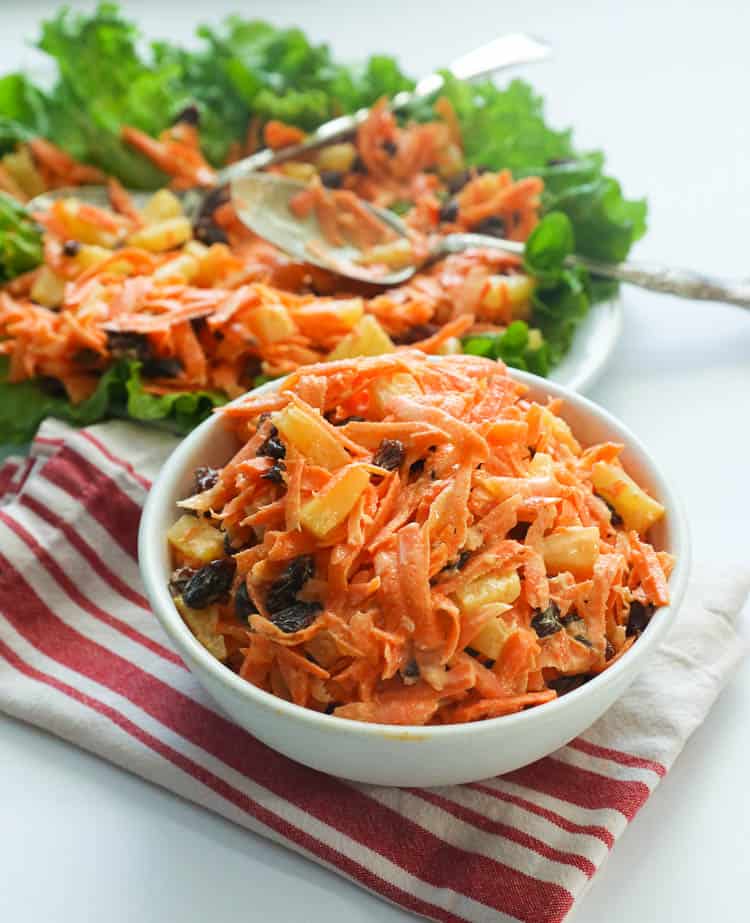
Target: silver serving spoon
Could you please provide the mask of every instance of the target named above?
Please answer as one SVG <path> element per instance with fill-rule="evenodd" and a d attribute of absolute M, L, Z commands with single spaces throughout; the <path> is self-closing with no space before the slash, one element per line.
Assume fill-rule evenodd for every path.
<path fill-rule="evenodd" d="M 550 49 L 546 43 L 524 33 L 511 33 L 497 38 L 459 57 L 447 66 L 446 70 L 457 78 L 468 81 L 486 77 L 504 69 L 541 60 L 549 55 Z M 300 158 L 322 147 L 351 137 L 368 116 L 370 109 L 364 108 L 350 114 L 339 117 L 323 124 L 301 143 L 276 151 L 265 149 L 217 171 L 213 189 L 222 187 L 235 179 L 276 164 Z M 64 187 L 36 197 L 26 205 L 32 210 L 46 210 L 54 199 L 73 197 L 94 205 L 108 205 L 107 188 L 96 186 Z M 393 97 L 390 104 L 393 110 L 399 110 L 431 95 L 443 85 L 444 79 L 441 74 L 433 73 L 420 79 L 413 91 L 401 91 Z M 200 214 L 211 189 L 190 189 L 181 194 L 183 209 L 191 221 Z M 132 192 L 136 206 L 145 201 L 142 193 Z"/>
<path fill-rule="evenodd" d="M 349 244 L 339 247 L 327 243 L 313 211 L 304 221 L 296 218 L 290 210 L 290 200 L 307 186 L 303 183 L 273 174 L 253 174 L 234 180 L 231 185 L 232 201 L 243 223 L 257 234 L 297 259 L 334 271 L 346 277 L 387 286 L 402 284 L 425 265 L 447 255 L 478 247 L 520 255 L 524 253 L 524 243 L 479 234 L 457 233 L 438 238 L 432 243 L 429 252 L 417 262 L 410 247 L 403 246 L 404 266 L 376 275 L 366 266 L 357 264 L 363 253 Z M 568 258 L 567 265 L 584 267 L 593 275 L 628 283 L 642 288 L 686 298 L 724 302 L 750 308 L 750 280 L 731 280 L 713 277 L 687 270 L 628 262 L 610 264 L 575 255 Z M 406 244 L 408 240 L 407 228 L 396 214 L 363 201 L 364 205 L 394 231 Z"/>

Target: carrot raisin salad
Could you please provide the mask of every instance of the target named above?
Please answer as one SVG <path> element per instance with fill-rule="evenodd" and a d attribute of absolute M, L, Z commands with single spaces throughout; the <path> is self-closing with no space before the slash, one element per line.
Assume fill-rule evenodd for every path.
<path fill-rule="evenodd" d="M 632 479 L 618 460 L 623 446 L 611 443 L 582 447 L 561 414 L 561 402 L 533 403 L 500 363 L 468 355 L 431 359 L 416 350 L 382 356 L 334 361 L 297 370 L 277 389 L 250 394 L 222 410 L 223 422 L 237 435 L 239 450 L 222 469 L 198 468 L 194 495 L 180 502 L 182 514 L 168 533 L 174 568 L 170 588 L 184 621 L 210 652 L 247 681 L 295 704 L 348 719 L 389 724 L 443 724 L 492 718 L 548 702 L 606 669 L 630 648 L 657 608 L 669 602 L 668 580 L 674 560 L 648 543 L 649 529 L 664 516 L 664 508 Z"/>

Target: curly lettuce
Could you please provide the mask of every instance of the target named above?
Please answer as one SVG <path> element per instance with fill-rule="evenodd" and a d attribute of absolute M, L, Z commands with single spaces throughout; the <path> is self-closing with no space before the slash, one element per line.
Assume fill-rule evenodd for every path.
<path fill-rule="evenodd" d="M 204 391 L 157 395 L 145 392 L 139 372 L 139 363 L 121 359 L 102 376 L 94 393 L 86 400 L 77 404 L 71 403 L 56 381 L 37 378 L 13 384 L 7 381 L 7 359 L 0 356 L 0 444 L 23 445 L 31 440 L 42 421 L 48 417 L 55 417 L 77 426 L 85 426 L 111 417 L 122 417 L 157 424 L 179 435 L 185 435 L 210 415 L 214 408 L 226 402 L 226 397 L 218 392 Z"/>
<path fill-rule="evenodd" d="M 24 208 L 12 197 L 0 191 L 0 285 L 37 266 L 43 259 L 43 248 L 41 232 Z"/>

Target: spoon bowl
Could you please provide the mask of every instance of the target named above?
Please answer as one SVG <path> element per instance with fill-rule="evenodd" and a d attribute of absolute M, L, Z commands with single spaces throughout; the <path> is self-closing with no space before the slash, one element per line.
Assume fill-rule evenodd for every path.
<path fill-rule="evenodd" d="M 235 179 L 230 185 L 232 202 L 242 223 L 255 233 L 294 258 L 358 280 L 387 286 L 400 284 L 408 280 L 417 269 L 416 263 L 375 276 L 370 267 L 356 264 L 363 252 L 348 242 L 339 247 L 325 241 L 325 236 L 313 209 L 306 218 L 296 217 L 290 208 L 293 197 L 307 188 L 305 183 L 275 174 L 255 173 Z M 400 238 L 409 240 L 407 228 L 396 214 L 386 209 L 378 208 L 361 199 L 362 205 L 391 229 Z M 324 242 L 326 247 L 315 246 Z"/>

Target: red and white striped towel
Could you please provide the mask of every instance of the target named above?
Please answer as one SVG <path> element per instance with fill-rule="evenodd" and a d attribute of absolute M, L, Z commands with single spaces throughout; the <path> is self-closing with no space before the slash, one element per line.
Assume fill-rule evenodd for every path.
<path fill-rule="evenodd" d="M 429 790 L 397 790 L 350 784 L 313 772 L 273 752 L 221 716 L 170 647 L 145 600 L 138 576 L 136 541 L 140 508 L 150 482 L 175 440 L 116 422 L 77 432 L 57 423 L 45 423 L 27 459 L 8 459 L 0 469 L 0 710 L 42 727 L 261 834 L 282 843 L 405 908 L 440 921 L 561 921 L 586 891 L 595 872 L 705 716 L 743 653 L 733 625 L 750 586 L 750 574 L 691 586 L 677 626 L 649 672 L 588 732 L 551 756 L 511 774 L 476 784 Z"/>

